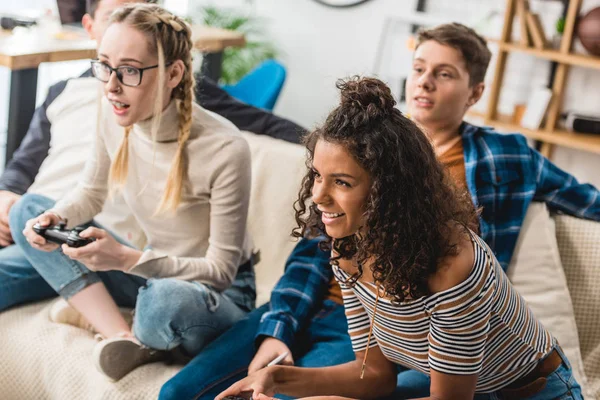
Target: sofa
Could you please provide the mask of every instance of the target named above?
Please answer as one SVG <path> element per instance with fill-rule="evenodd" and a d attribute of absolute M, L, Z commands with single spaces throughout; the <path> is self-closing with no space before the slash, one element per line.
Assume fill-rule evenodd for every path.
<path fill-rule="evenodd" d="M 539 317 L 558 338 L 571 360 L 578 379 L 585 387 L 588 399 L 600 393 L 600 318 L 597 318 L 600 300 L 600 224 L 563 215 L 550 215 L 543 204 L 531 204 L 511 266 L 509 275 Z M 49 322 L 49 309 L 54 299 L 38 303 L 16 307 L 0 313 L 0 400 L 52 399 L 58 400 L 79 399 L 95 399 L 128 400 L 156 398 L 163 383 L 177 373 L 181 365 L 158 363 L 142 366 L 115 383 L 108 382 L 92 365 L 91 356 L 95 341 L 92 333 L 71 326 Z M 257 306 L 268 301 L 270 291 L 283 272 L 284 262 L 296 243 L 289 237 L 294 224 L 292 204 L 296 198 L 300 182 L 306 170 L 303 147 L 267 137 L 244 132 L 252 153 L 252 188 L 248 226 L 256 248 L 260 250 L 260 262 L 256 265 L 257 281 Z"/>

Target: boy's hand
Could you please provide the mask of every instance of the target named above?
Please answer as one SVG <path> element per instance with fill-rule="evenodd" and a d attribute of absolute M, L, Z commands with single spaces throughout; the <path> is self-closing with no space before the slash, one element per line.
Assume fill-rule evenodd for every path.
<path fill-rule="evenodd" d="M 264 339 L 249 366 L 248 373 L 251 374 L 265 367 L 273 360 L 288 351 L 288 355 L 278 364 L 283 365 L 294 365 L 294 361 L 290 350 L 286 344 L 275 338 L 269 337 Z"/>

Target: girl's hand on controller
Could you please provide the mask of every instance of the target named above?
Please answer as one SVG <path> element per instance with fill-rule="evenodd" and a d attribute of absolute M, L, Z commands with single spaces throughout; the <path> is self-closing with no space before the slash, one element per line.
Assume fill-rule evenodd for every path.
<path fill-rule="evenodd" d="M 38 216 L 27 221 L 25 228 L 22 232 L 28 243 L 34 248 L 38 250 L 49 252 L 56 250 L 59 246 L 55 243 L 49 242 L 43 237 L 39 235 L 33 230 L 33 226 L 37 223 L 44 227 L 53 226 L 59 224 L 61 220 L 57 214 L 50 212 L 46 212 Z"/>
<path fill-rule="evenodd" d="M 78 234 L 83 238 L 95 238 L 96 240 L 82 247 L 76 248 L 69 247 L 65 244 L 62 245 L 63 253 L 72 259 L 81 262 L 88 268 L 93 271 L 99 271 L 120 270 L 125 272 L 137 263 L 142 254 L 141 251 L 128 247 L 116 241 L 114 237 L 104 230 L 96 227 L 89 227 Z"/>

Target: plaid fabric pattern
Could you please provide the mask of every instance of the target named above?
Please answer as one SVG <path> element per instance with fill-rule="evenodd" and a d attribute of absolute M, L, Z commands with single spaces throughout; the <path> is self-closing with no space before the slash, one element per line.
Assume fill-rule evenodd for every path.
<path fill-rule="evenodd" d="M 333 276 L 333 272 L 329 264 L 329 254 L 319 249 L 318 244 L 322 239 L 317 238 L 312 240 L 303 239 L 297 244 L 287 261 L 284 274 L 273 289 L 270 299 L 270 310 L 263 314 L 255 341 L 258 345 L 261 338 L 267 336 L 276 338 L 284 342 L 290 348 L 297 332 L 303 328 L 308 320 L 312 317 L 326 295 L 329 282 Z"/>
<path fill-rule="evenodd" d="M 534 149 L 529 147 L 525 137 L 519 134 L 501 134 L 488 127 L 479 127 L 464 122 L 461 128 L 463 143 L 467 186 L 475 204 L 483 209 L 480 218 L 480 235 L 494 251 L 503 269 L 507 269 L 528 207 L 532 200 L 546 203 L 550 210 L 592 220 L 600 220 L 600 193 L 594 186 L 587 184 L 579 184 L 575 178 L 560 169 Z"/>

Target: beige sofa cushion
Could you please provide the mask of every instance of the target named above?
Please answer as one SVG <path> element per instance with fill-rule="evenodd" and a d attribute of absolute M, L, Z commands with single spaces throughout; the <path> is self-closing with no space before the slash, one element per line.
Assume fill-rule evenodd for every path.
<path fill-rule="evenodd" d="M 554 336 L 560 344 L 571 363 L 575 377 L 585 391 L 587 385 L 586 378 L 579 346 L 578 332 L 572 303 L 565 275 L 558 250 L 554 221 L 550 217 L 545 204 L 534 202 L 529 206 L 507 274 L 514 286 L 524 298 L 535 315 Z"/>
<path fill-rule="evenodd" d="M 91 333 L 74 327 L 49 322 L 48 316 L 51 300 L 10 310 L 0 313 L 0 339 L 1 343 L 0 382 L 0 400 L 27 400 L 31 399 L 58 400 L 83 399 L 90 400 L 137 400 L 156 399 L 161 386 L 181 368 L 158 363 L 142 366 L 116 383 L 112 383 L 97 372 L 92 363 L 92 350 L 96 342 Z"/>
<path fill-rule="evenodd" d="M 250 233 L 256 249 L 260 250 L 260 261 L 255 267 L 257 286 L 257 306 L 261 305 L 269 300 L 271 291 L 277 281 L 283 273 L 285 262 L 296 243 L 292 238 L 290 234 L 295 225 L 293 204 L 297 197 L 301 181 L 306 171 L 305 162 L 305 147 L 266 136 L 243 132 L 244 137 L 248 140 L 252 158 L 252 186 L 248 224 Z"/>
<path fill-rule="evenodd" d="M 590 390 L 596 398 L 600 398 L 600 257 L 600 223 L 579 219 L 564 215 L 555 216 L 558 245 L 575 311 L 575 318 L 577 322 L 581 347 L 581 352 Z M 585 398 L 595 398 L 591 395 Z"/>

